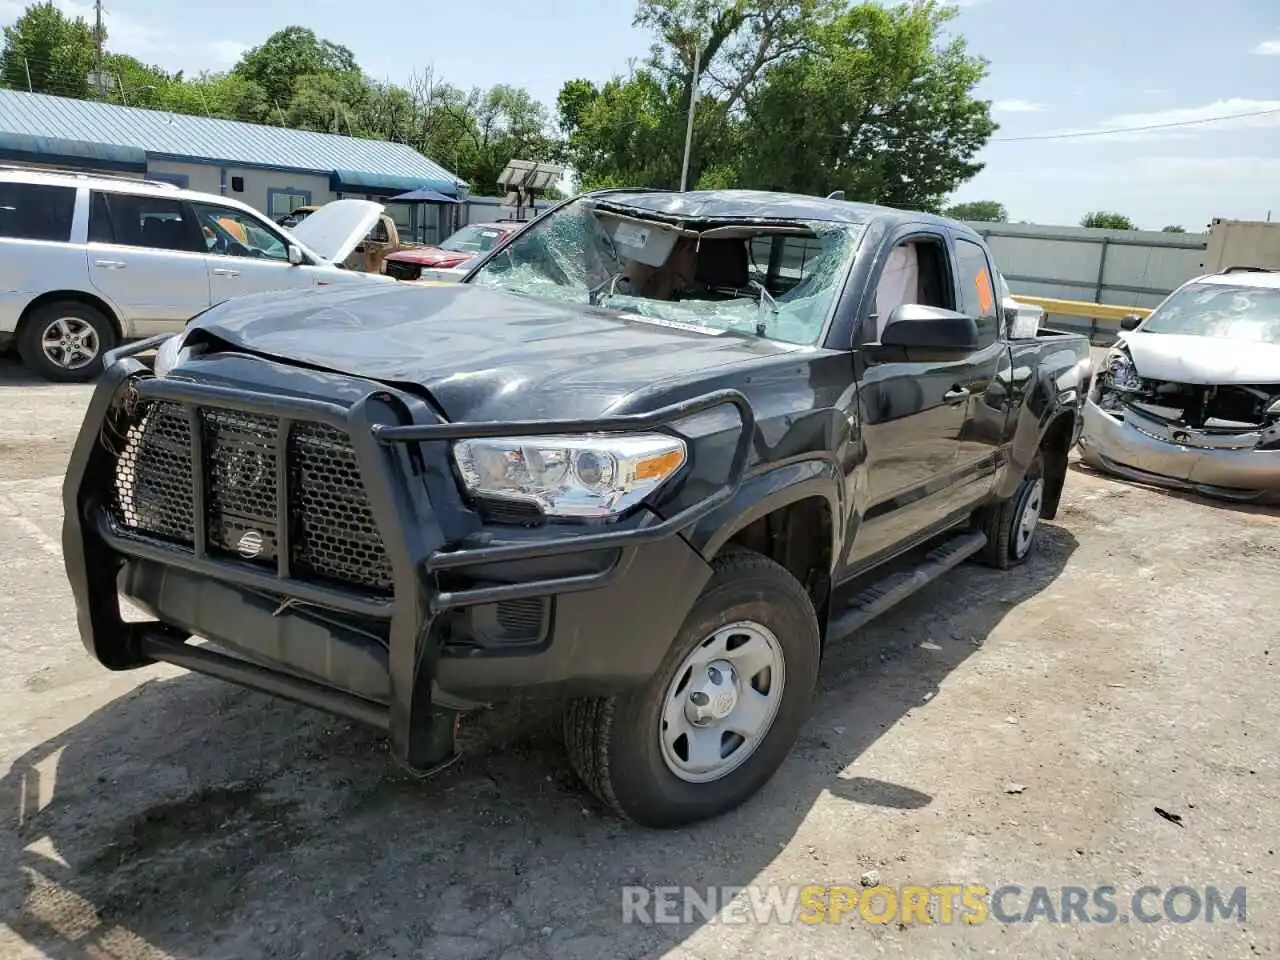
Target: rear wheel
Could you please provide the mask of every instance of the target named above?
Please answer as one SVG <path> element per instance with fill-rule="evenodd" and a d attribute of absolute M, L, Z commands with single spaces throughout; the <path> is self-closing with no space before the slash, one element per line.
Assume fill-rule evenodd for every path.
<path fill-rule="evenodd" d="M 1038 451 L 1022 481 L 1013 496 L 986 509 L 981 516 L 981 528 L 989 538 L 981 558 L 986 564 L 999 569 L 1006 569 L 1024 562 L 1030 555 L 1034 547 L 1045 500 L 1045 476 L 1043 454 Z"/>
<path fill-rule="evenodd" d="M 820 653 L 819 629 L 812 604 L 802 586 L 783 567 L 758 554 L 735 550 L 716 559 L 714 572 L 657 672 L 644 686 L 617 696 L 574 701 L 565 714 L 565 738 L 572 765 L 589 788 L 619 814 L 647 826 L 671 827 L 698 821 L 733 809 L 759 790 L 780 766 L 802 726 L 813 697 Z"/>
<path fill-rule="evenodd" d="M 24 364 L 45 379 L 57 382 L 84 382 L 96 378 L 102 370 L 104 353 L 115 346 L 117 338 L 111 321 L 98 309 L 78 301 L 59 301 L 39 308 L 26 318 L 18 337 L 18 349 Z"/>

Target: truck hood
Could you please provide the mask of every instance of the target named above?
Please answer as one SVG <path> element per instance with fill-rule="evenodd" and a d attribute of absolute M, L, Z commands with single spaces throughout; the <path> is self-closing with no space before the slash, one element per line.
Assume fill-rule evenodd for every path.
<path fill-rule="evenodd" d="M 759 359 L 805 349 L 764 339 L 651 320 L 606 310 L 529 298 L 461 284 L 427 285 L 344 286 L 264 294 L 228 300 L 191 321 L 188 334 L 202 330 L 235 349 L 394 385 L 424 387 L 451 421 L 590 417 L 599 415 L 628 395 L 660 381 L 694 376 L 716 366 Z"/>
<path fill-rule="evenodd" d="M 1175 334 L 1144 333 L 1139 330 L 1122 335 L 1137 371 L 1144 378 L 1196 385 L 1224 385 L 1280 383 L 1280 345 L 1222 338 Z"/>
<path fill-rule="evenodd" d="M 327 203 L 295 225 L 290 232 L 307 247 L 329 261 L 341 263 L 348 257 L 355 247 L 374 227 L 384 209 L 383 205 L 372 201 L 349 198 Z"/>

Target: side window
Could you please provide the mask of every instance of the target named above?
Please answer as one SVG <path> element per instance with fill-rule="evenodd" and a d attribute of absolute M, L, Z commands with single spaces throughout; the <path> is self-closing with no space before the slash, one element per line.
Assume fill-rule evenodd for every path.
<path fill-rule="evenodd" d="M 183 201 L 169 197 L 115 193 L 95 193 L 91 203 L 89 237 L 93 242 L 109 242 L 126 246 L 187 252 L 204 252 L 190 209 Z"/>
<path fill-rule="evenodd" d="M 876 326 L 874 340 L 878 340 L 894 309 L 905 304 L 912 304 L 954 309 L 954 286 L 951 281 L 947 255 L 941 238 L 933 236 L 917 236 L 903 240 L 893 247 L 883 267 L 877 283 L 874 310 Z"/>
<path fill-rule="evenodd" d="M 958 268 L 960 276 L 961 311 L 977 320 L 980 347 L 985 347 L 996 340 L 999 329 L 999 294 L 985 250 L 979 244 L 963 239 L 957 239 L 955 244 Z"/>
<path fill-rule="evenodd" d="M 286 242 L 265 224 L 243 211 L 211 204 L 195 203 L 194 206 L 207 252 L 216 255 L 287 261 L 288 255 Z"/>
<path fill-rule="evenodd" d="M 385 222 L 380 219 L 377 224 L 373 227 L 368 236 L 368 241 L 376 243 L 385 243 L 389 242 L 389 234 Z"/>
<path fill-rule="evenodd" d="M 0 237 L 18 239 L 63 242 L 69 242 L 76 199 L 76 188 L 33 183 L 5 182 L 0 184 Z"/>

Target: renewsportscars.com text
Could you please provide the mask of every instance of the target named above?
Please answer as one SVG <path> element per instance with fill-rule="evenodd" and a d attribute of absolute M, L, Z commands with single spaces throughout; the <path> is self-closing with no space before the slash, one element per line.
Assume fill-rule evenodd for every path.
<path fill-rule="evenodd" d="M 1247 896 L 1245 887 L 1144 886 L 1125 892 L 1112 885 L 1059 887 L 1006 885 L 993 888 L 980 884 L 956 884 L 889 886 L 844 885 L 683 887 L 623 887 L 621 901 L 623 922 L 643 924 L 837 924 L 854 922 L 919 924 L 1048 923 L 1071 924 L 1245 922 Z"/>

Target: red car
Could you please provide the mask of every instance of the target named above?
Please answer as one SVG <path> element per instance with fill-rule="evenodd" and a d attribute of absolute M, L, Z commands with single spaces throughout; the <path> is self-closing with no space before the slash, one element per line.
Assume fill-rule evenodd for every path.
<path fill-rule="evenodd" d="M 437 246 L 420 246 L 404 249 L 390 254 L 385 258 L 383 271 L 389 276 L 402 280 L 416 280 L 420 278 L 423 269 L 439 269 L 456 267 L 478 255 L 487 251 L 522 224 L 516 223 L 478 223 L 462 227 Z"/>

